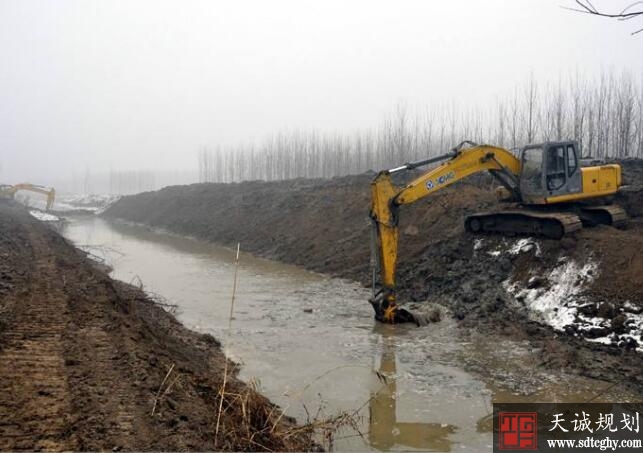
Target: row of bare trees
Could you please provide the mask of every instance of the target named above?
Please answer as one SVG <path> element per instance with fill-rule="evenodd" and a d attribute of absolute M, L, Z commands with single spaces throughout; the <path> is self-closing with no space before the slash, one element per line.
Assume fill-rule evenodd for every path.
<path fill-rule="evenodd" d="M 277 180 L 301 177 L 329 177 L 380 169 L 442 153 L 464 140 L 493 144 L 509 148 L 542 141 L 574 139 L 579 142 L 584 155 L 598 158 L 611 157 L 643 157 L 643 79 L 629 74 L 604 73 L 598 79 L 590 80 L 576 74 L 559 78 L 558 82 L 541 85 L 532 76 L 521 86 L 516 87 L 510 95 L 498 99 L 491 105 L 441 105 L 412 110 L 402 103 L 374 129 L 347 133 L 322 133 L 314 131 L 295 131 L 278 133 L 257 145 L 205 148 L 198 152 L 199 182 L 226 182 L 246 180 Z"/>
<path fill-rule="evenodd" d="M 109 194 L 128 194 L 137 193 L 154 190 L 157 188 L 156 181 L 156 176 L 154 172 L 150 171 L 142 170 L 120 171 L 110 170 L 109 175 Z M 84 193 L 91 193 L 91 191 L 85 190 Z"/>
<path fill-rule="evenodd" d="M 118 170 L 110 169 L 109 173 L 92 173 L 88 166 L 83 174 L 73 173 L 71 178 L 67 179 L 54 181 L 53 185 L 59 193 L 91 194 L 102 193 L 100 194 L 124 195 L 137 193 L 159 189 L 164 181 L 159 181 L 158 172 L 147 170 Z M 183 181 L 184 184 L 189 181 Z"/>
<path fill-rule="evenodd" d="M 110 169 L 109 172 L 88 172 L 83 175 L 73 173 L 71 177 L 51 181 L 51 185 L 55 187 L 58 193 L 128 195 L 148 191 L 158 190 L 166 186 L 191 184 L 197 181 L 198 176 L 195 171 L 173 170 L 122 170 Z"/>

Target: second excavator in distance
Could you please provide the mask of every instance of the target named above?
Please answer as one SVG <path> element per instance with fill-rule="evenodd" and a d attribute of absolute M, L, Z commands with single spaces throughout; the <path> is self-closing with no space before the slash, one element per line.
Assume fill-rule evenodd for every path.
<path fill-rule="evenodd" d="M 28 183 L 22 183 L 14 185 L 0 185 L 0 197 L 14 198 L 16 193 L 20 191 L 29 191 L 45 195 L 47 196 L 46 203 L 46 211 L 49 211 L 53 206 L 55 199 L 55 189 Z"/>
<path fill-rule="evenodd" d="M 399 208 L 424 198 L 454 183 L 474 174 L 488 170 L 502 186 L 498 191 L 506 207 L 493 212 L 480 212 L 465 218 L 465 230 L 475 233 L 525 234 L 558 239 L 585 226 L 604 224 L 618 227 L 626 223 L 628 217 L 622 208 L 608 203 L 611 197 L 617 193 L 622 183 L 621 168 L 617 163 L 587 167 L 581 166 L 578 144 L 573 141 L 549 142 L 525 146 L 515 155 L 503 148 L 487 145 L 480 145 L 466 141 L 446 154 L 380 172 L 371 183 L 372 197 L 370 215 L 373 227 L 373 294 L 370 301 L 374 308 L 376 319 L 382 322 L 393 323 L 417 321 L 413 315 L 399 307 L 396 297 L 396 269 L 398 256 L 399 220 Z M 391 178 L 392 174 L 410 170 L 437 162 L 443 163 L 418 177 L 402 188 L 395 186 Z"/>

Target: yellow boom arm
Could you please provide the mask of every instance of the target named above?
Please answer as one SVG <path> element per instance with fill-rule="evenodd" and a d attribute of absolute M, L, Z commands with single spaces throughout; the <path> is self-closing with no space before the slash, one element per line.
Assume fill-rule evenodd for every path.
<path fill-rule="evenodd" d="M 471 175 L 487 170 L 495 172 L 511 186 L 517 188 L 521 165 L 520 160 L 505 149 L 486 145 L 477 145 L 466 149 L 458 147 L 448 154 L 431 159 L 380 172 L 371 184 L 372 196 L 371 215 L 375 231 L 375 240 L 373 245 L 379 270 L 381 288 L 379 292 L 375 292 L 375 280 L 373 284 L 373 297 L 371 301 L 375 309 L 377 318 L 384 322 L 397 322 L 398 311 L 395 296 L 395 278 L 398 249 L 398 206 L 412 203 Z M 391 174 L 440 161 L 448 160 L 414 180 L 403 188 L 396 187 L 391 180 Z"/>

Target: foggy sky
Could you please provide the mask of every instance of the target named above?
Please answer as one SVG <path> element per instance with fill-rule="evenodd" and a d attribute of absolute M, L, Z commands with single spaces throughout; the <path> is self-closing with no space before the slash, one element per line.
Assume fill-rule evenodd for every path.
<path fill-rule="evenodd" d="M 195 170 L 197 150 L 202 147 L 258 141 L 274 132 L 299 128 L 349 132 L 355 129 L 373 127 L 403 99 L 411 106 L 439 102 L 483 104 L 509 92 L 533 73 L 537 80 L 548 81 L 578 71 L 592 78 L 609 69 L 643 75 L 643 36 L 628 35 L 637 25 L 572 13 L 559 7 L 572 4 L 572 0 L 370 1 L 98 1 L 56 1 L 0 0 L 0 182 L 13 183 L 27 181 L 45 184 L 90 169 L 93 173 L 112 169 Z M 596 0 L 595 6 L 615 9 L 629 2 Z"/>

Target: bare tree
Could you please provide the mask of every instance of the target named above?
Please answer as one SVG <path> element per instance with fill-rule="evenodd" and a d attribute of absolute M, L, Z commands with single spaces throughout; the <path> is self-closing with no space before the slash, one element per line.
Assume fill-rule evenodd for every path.
<path fill-rule="evenodd" d="M 642 75 L 638 90 L 637 103 L 636 128 L 635 137 L 636 135 L 636 152 L 635 156 L 643 158 L 643 77 Z"/>
<path fill-rule="evenodd" d="M 585 135 L 587 111 L 587 97 L 583 95 L 587 92 L 587 88 L 577 72 L 570 80 L 572 123 L 573 121 L 572 130 L 573 137 L 579 144 L 581 149 L 583 149 L 585 142 Z"/>
<path fill-rule="evenodd" d="M 533 72 L 530 77 L 524 92 L 525 98 L 525 110 L 524 114 L 525 118 L 526 136 L 527 143 L 532 143 L 534 140 L 536 135 L 537 113 L 538 106 L 537 105 L 537 98 L 538 92 L 536 81 L 535 83 Z"/>
<path fill-rule="evenodd" d="M 576 5 L 579 5 L 575 8 L 565 7 L 567 9 L 591 15 L 615 19 L 623 21 L 634 19 L 638 17 L 643 17 L 643 1 L 637 1 L 630 4 L 624 8 L 621 12 L 611 13 L 600 11 L 592 4 L 590 0 L 575 0 Z M 631 33 L 633 35 L 642 32 L 643 28 L 640 28 Z"/>
<path fill-rule="evenodd" d="M 513 95 L 510 106 L 509 121 L 509 132 L 511 140 L 511 148 L 518 146 L 519 138 L 519 132 L 520 122 L 519 124 L 520 109 L 518 101 L 518 96 L 517 89 L 515 89 Z"/>

